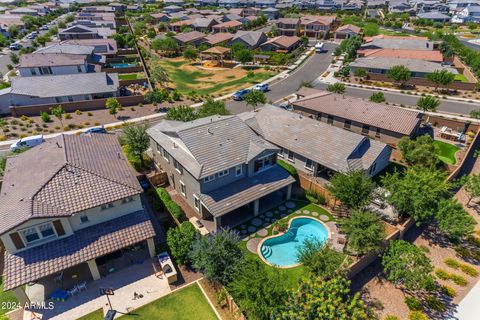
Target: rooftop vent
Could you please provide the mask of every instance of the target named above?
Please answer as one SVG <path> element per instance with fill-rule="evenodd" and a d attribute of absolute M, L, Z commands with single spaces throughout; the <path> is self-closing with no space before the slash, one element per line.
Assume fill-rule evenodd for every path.
<path fill-rule="evenodd" d="M 211 128 L 209 127 L 208 126 L 207 131 L 209 134 L 213 134 L 213 132 Z"/>

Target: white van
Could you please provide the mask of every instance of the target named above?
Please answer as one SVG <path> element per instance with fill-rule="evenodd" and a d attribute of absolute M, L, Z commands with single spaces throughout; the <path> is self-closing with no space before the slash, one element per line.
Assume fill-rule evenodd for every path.
<path fill-rule="evenodd" d="M 24 147 L 31 148 L 36 146 L 44 142 L 44 140 L 43 135 L 34 135 L 36 136 L 25 137 L 14 143 L 10 146 L 10 150 L 14 152 Z"/>
<path fill-rule="evenodd" d="M 316 53 L 320 53 L 324 52 L 324 43 L 322 42 L 317 42 L 315 46 L 315 49 Z"/>

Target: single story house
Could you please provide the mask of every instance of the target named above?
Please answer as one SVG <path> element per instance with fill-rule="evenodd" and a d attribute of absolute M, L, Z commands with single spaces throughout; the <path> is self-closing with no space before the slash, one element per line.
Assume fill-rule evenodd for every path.
<path fill-rule="evenodd" d="M 246 48 L 251 49 L 255 49 L 257 48 L 268 40 L 267 36 L 263 32 L 259 31 L 246 31 L 240 30 L 235 33 L 235 34 L 232 40 L 231 39 L 231 44 L 238 43 L 242 43 Z"/>
<path fill-rule="evenodd" d="M 202 43 L 206 35 L 207 34 L 197 31 L 189 31 L 191 32 L 181 33 L 176 35 L 172 38 L 174 39 L 178 42 L 181 47 L 185 47 L 188 45 L 192 45 L 196 47 Z"/>
<path fill-rule="evenodd" d="M 440 12 L 424 12 L 426 13 L 421 13 L 417 14 L 417 18 L 420 19 L 433 20 L 431 21 L 443 23 L 450 22 L 451 18 L 451 17 L 447 15 Z"/>
<path fill-rule="evenodd" d="M 264 43 L 259 46 L 262 51 L 271 51 L 288 53 L 294 50 L 300 46 L 301 42 L 299 37 L 295 36 L 279 36 L 270 39 Z"/>
<path fill-rule="evenodd" d="M 220 33 L 209 34 L 205 37 L 202 43 L 205 43 L 210 46 L 213 46 L 224 43 L 225 44 L 229 43 L 233 38 L 235 34 L 230 33 L 218 32 Z"/>
<path fill-rule="evenodd" d="M 357 26 L 350 24 L 349 24 L 338 27 L 334 34 L 335 40 L 339 40 L 348 39 L 352 37 L 360 35 L 361 31 L 361 28 Z"/>
<path fill-rule="evenodd" d="M 232 20 L 221 23 L 212 26 L 212 30 L 214 33 L 221 32 L 235 32 L 243 28 L 243 26 L 242 22 L 235 20 Z"/>
<path fill-rule="evenodd" d="M 392 58 L 399 59 L 397 58 L 406 59 L 412 59 L 429 61 L 434 62 L 443 62 L 444 58 L 442 53 L 438 50 L 414 50 L 392 49 L 385 49 L 382 48 L 378 49 L 361 49 L 357 50 L 357 55 L 360 57 L 375 57 Z"/>

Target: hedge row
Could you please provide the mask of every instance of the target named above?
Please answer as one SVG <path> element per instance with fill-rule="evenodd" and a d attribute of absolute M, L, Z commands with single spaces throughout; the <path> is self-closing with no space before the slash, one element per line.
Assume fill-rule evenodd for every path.
<path fill-rule="evenodd" d="M 298 174 L 297 171 L 293 165 L 289 164 L 284 161 L 280 159 L 277 159 L 277 164 L 287 171 L 289 173 L 295 178 L 298 178 Z"/>
<path fill-rule="evenodd" d="M 180 206 L 173 201 L 168 193 L 165 188 L 160 187 L 156 189 L 156 191 L 164 206 L 167 210 L 174 218 L 178 220 L 183 216 L 183 212 Z"/>

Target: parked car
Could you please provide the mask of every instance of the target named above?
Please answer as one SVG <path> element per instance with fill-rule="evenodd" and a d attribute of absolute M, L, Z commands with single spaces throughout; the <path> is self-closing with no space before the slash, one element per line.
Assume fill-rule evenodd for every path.
<path fill-rule="evenodd" d="M 10 50 L 20 50 L 22 47 L 23 46 L 18 43 L 12 43 L 9 47 Z"/>
<path fill-rule="evenodd" d="M 258 84 L 254 86 L 253 90 L 265 92 L 269 91 L 269 85 L 264 83 L 265 84 Z"/>
<path fill-rule="evenodd" d="M 36 146 L 39 145 L 44 142 L 44 140 L 43 135 L 34 135 L 36 136 L 25 137 L 14 143 L 10 146 L 10 151 L 14 152 L 26 147 L 27 148 L 31 148 Z"/>
<path fill-rule="evenodd" d="M 323 42 L 319 42 L 315 45 L 315 49 L 316 53 L 320 53 L 324 52 L 324 44 Z"/>
<path fill-rule="evenodd" d="M 250 91 L 249 89 L 243 89 L 234 93 L 232 97 L 233 97 L 233 100 L 240 101 L 242 101 L 245 97 Z"/>
<path fill-rule="evenodd" d="M 288 111 L 292 111 L 294 110 L 292 105 L 288 102 L 284 102 L 280 104 L 279 107 Z"/>
<path fill-rule="evenodd" d="M 93 127 L 88 129 L 81 134 L 84 135 L 92 133 L 107 133 L 107 130 L 102 126 L 100 127 Z"/>
<path fill-rule="evenodd" d="M 45 31 L 50 29 L 49 28 L 47 25 L 46 25 L 44 25 L 40 27 L 39 30 Z"/>
<path fill-rule="evenodd" d="M 28 39 L 35 39 L 36 38 L 36 34 L 32 33 L 28 35 L 27 38 Z"/>

